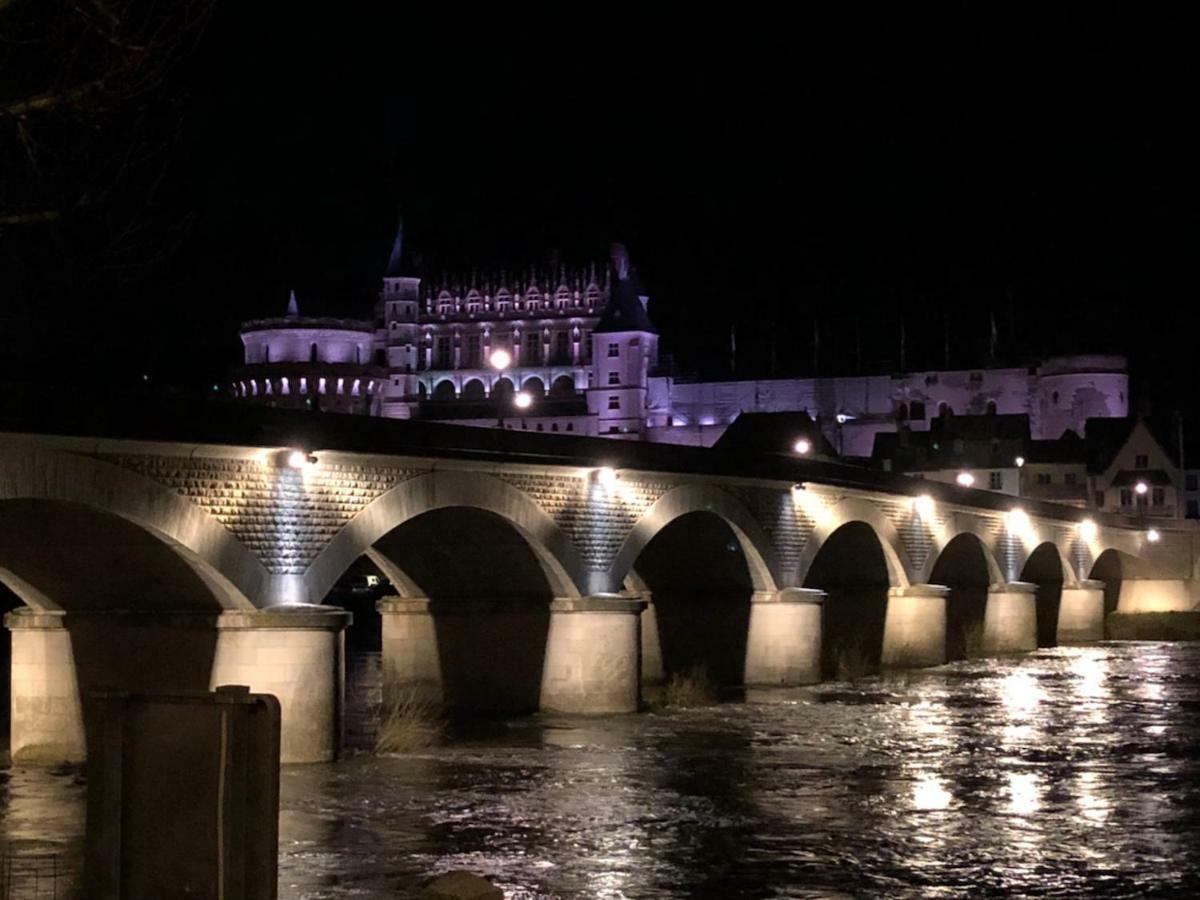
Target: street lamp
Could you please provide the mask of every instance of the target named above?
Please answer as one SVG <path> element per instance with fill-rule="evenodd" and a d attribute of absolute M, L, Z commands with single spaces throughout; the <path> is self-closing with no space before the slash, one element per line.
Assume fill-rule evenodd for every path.
<path fill-rule="evenodd" d="M 1023 497 L 1022 470 L 1026 460 L 1023 456 L 1017 455 L 1014 460 L 1015 465 L 1018 469 L 1017 494 L 1018 498 Z"/>
<path fill-rule="evenodd" d="M 532 406 L 533 400 L 532 395 L 525 391 L 519 391 L 514 398 L 514 406 L 519 409 L 525 410 Z"/>
<path fill-rule="evenodd" d="M 955 480 L 958 485 L 964 487 L 971 487 L 976 480 L 971 472 L 963 471 L 958 473 Z"/>
<path fill-rule="evenodd" d="M 794 443 L 792 448 L 795 453 L 801 455 L 805 455 L 809 453 L 811 449 L 811 442 L 806 438 L 799 438 Z"/>
<path fill-rule="evenodd" d="M 496 399 L 497 413 L 497 427 L 503 429 L 504 425 L 504 398 L 496 391 L 503 372 L 512 364 L 512 357 L 509 351 L 502 348 L 496 348 L 489 356 L 488 360 L 490 365 L 498 374 L 493 382 L 492 392 Z"/>

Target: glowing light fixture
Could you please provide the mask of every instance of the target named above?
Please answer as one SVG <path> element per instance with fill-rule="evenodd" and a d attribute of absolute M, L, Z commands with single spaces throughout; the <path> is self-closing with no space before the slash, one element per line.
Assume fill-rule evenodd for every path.
<path fill-rule="evenodd" d="M 1010 510 L 1007 515 L 1007 524 L 1010 531 L 1017 532 L 1022 532 L 1026 530 L 1030 527 L 1030 521 L 1026 512 L 1022 509 L 1018 507 Z"/>
<path fill-rule="evenodd" d="M 1089 542 L 1095 539 L 1098 533 L 1098 528 L 1093 519 L 1086 519 L 1079 522 L 1078 527 L 1079 534 L 1082 539 Z"/>
<path fill-rule="evenodd" d="M 835 418 L 838 424 L 844 424 L 848 421 L 855 419 L 855 416 L 845 413 L 838 413 Z"/>
<path fill-rule="evenodd" d="M 532 406 L 533 400 L 532 395 L 525 391 L 521 391 L 516 393 L 513 400 L 514 405 L 519 409 L 527 409 Z"/>
<path fill-rule="evenodd" d="M 1156 543 L 1160 540 L 1161 536 L 1160 532 L 1156 529 L 1152 528 L 1148 530 L 1146 537 L 1148 541 L 1152 543 Z"/>
<path fill-rule="evenodd" d="M 1022 456 L 1017 456 L 1014 460 L 1015 465 L 1019 468 L 1023 467 L 1025 463 L 1025 458 Z"/>
<path fill-rule="evenodd" d="M 929 519 L 933 517 L 936 509 L 936 504 L 932 497 L 926 494 L 916 497 L 913 502 L 914 509 L 922 519 Z"/>
<path fill-rule="evenodd" d="M 971 487 L 975 481 L 975 477 L 970 472 L 962 471 L 957 474 L 955 480 L 958 485 L 964 487 Z"/>
<path fill-rule="evenodd" d="M 290 468 L 299 470 L 305 468 L 306 466 L 315 464 L 317 460 L 315 456 L 304 451 L 296 449 L 287 453 L 286 460 L 286 465 Z"/>
<path fill-rule="evenodd" d="M 802 455 L 808 454 L 811 449 L 811 442 L 806 438 L 799 438 L 794 442 L 792 450 L 796 453 Z"/>
<path fill-rule="evenodd" d="M 616 485 L 618 478 L 616 470 L 610 467 L 601 467 L 594 474 L 595 481 L 600 485 L 606 488 L 610 488 Z"/>
<path fill-rule="evenodd" d="M 1138 495 L 1145 495 L 1148 491 L 1148 484 L 1144 481 L 1138 481 L 1135 486 L 1135 490 Z"/>
<path fill-rule="evenodd" d="M 508 350 L 500 348 L 493 351 L 489 357 L 489 363 L 493 368 L 501 371 L 508 368 L 512 362 L 512 357 Z"/>

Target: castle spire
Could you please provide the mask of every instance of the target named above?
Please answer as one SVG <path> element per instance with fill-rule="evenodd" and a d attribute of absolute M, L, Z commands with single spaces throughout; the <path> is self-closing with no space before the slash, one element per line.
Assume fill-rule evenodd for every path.
<path fill-rule="evenodd" d="M 299 316 L 298 305 L 294 289 L 291 289 L 288 303 L 286 316 L 289 318 L 298 318 Z"/>

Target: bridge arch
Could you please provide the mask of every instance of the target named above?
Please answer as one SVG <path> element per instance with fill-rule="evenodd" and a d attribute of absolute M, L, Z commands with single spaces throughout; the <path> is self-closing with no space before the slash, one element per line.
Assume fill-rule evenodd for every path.
<path fill-rule="evenodd" d="M 878 507 L 868 501 L 857 498 L 845 498 L 832 507 L 816 514 L 816 524 L 800 555 L 793 583 L 799 585 L 806 584 L 812 566 L 828 540 L 843 527 L 849 524 L 858 523 L 870 529 L 879 543 L 886 567 L 888 583 L 891 587 L 908 587 L 912 582 L 912 565 L 895 526 Z"/>
<path fill-rule="evenodd" d="M 22 519 L 64 529 L 52 542 L 61 549 L 65 540 L 89 542 L 96 549 L 107 545 L 110 553 L 139 551 L 159 565 L 159 573 L 174 572 L 157 593 L 165 604 L 175 590 L 184 590 L 184 598 L 173 607 L 200 607 L 212 609 L 251 609 L 271 580 L 261 562 L 216 519 L 170 489 L 113 464 L 81 455 L 56 452 L 8 450 L 0 452 L 0 508 L 8 508 L 4 518 L 15 528 L 4 540 L 14 556 L 24 556 L 27 562 L 0 560 L 6 583 L 32 607 L 50 610 L 61 608 L 62 586 L 43 591 L 37 585 L 54 574 L 22 575 L 21 569 L 36 570 L 28 534 L 21 535 Z M 106 566 L 97 560 L 94 578 L 108 578 L 113 599 L 122 592 L 121 581 L 138 575 L 137 567 L 110 558 Z M 188 580 L 182 569 L 189 570 L 211 597 L 183 587 Z M 55 566 L 61 568 L 64 554 L 60 553 Z"/>
<path fill-rule="evenodd" d="M 582 561 L 571 539 L 529 496 L 495 476 L 474 472 L 443 470 L 407 480 L 372 501 L 343 528 L 312 562 L 304 576 L 309 598 L 319 603 L 354 561 L 371 550 L 388 533 L 423 514 L 454 507 L 463 507 L 493 514 L 513 527 L 533 552 L 555 596 L 578 597 L 585 578 Z M 410 578 L 398 577 L 392 584 L 403 590 L 417 590 Z M 463 547 L 462 552 L 469 553 L 471 548 Z"/>
<path fill-rule="evenodd" d="M 706 484 L 687 484 L 673 488 L 660 497 L 640 518 L 625 538 L 608 570 L 602 590 L 620 590 L 634 563 L 655 536 L 677 519 L 693 513 L 710 513 L 721 519 L 733 533 L 745 557 L 749 574 L 754 590 L 769 591 L 778 589 L 780 583 L 775 555 L 767 538 L 761 527 L 741 501 L 722 489 Z"/>

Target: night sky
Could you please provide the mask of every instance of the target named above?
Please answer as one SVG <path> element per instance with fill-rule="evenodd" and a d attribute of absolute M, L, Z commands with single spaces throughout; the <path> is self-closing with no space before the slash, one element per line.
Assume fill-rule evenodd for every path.
<path fill-rule="evenodd" d="M 170 234 L 139 265 L 110 266 L 86 252 L 96 244 L 86 229 L 2 230 L 4 372 L 11 381 L 36 366 L 49 382 L 73 380 L 87 371 L 105 385 L 131 384 L 147 373 L 154 383 L 202 390 L 239 359 L 238 321 L 281 312 L 294 286 L 304 313 L 368 316 L 399 211 L 404 214 L 409 249 L 425 273 L 604 259 L 611 241 L 625 242 L 652 298 L 650 309 L 681 369 L 719 377 L 729 373 L 729 332 L 736 327 L 739 375 L 760 375 L 778 373 L 889 371 L 898 367 L 902 318 L 909 366 L 959 366 L 986 365 L 994 320 L 999 362 L 1028 362 L 1043 354 L 1092 350 L 1129 353 L 1140 393 L 1199 414 L 1190 386 L 1197 374 L 1194 251 L 1197 244 L 1195 17 L 1183 7 L 995 7 L 963 13 L 855 8 L 836 21 L 745 4 L 702 11 L 697 4 L 661 12 L 612 4 L 562 4 L 520 13 L 447 4 L 401 5 L 387 18 L 353 12 L 353 5 L 277 5 L 219 2 L 202 38 L 147 101 L 144 122 L 165 135 L 149 235 Z"/>

